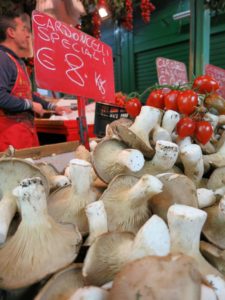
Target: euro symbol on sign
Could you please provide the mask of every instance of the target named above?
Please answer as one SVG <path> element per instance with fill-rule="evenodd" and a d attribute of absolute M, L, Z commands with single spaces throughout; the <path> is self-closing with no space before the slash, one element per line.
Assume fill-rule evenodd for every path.
<path fill-rule="evenodd" d="M 42 47 L 44 48 L 40 48 L 37 52 L 37 59 L 42 66 L 49 70 L 53 70 L 52 71 L 56 70 L 55 63 L 54 65 L 54 60 L 52 56 L 52 53 L 54 53 L 54 50 L 50 48 L 46 47 Z"/>

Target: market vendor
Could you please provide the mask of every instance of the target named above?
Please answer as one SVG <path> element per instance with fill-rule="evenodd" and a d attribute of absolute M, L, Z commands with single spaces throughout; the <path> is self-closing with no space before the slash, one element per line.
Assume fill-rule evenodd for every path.
<path fill-rule="evenodd" d="M 42 116 L 45 110 L 53 110 L 57 114 L 69 113 L 72 111 L 67 107 L 60 107 L 43 99 L 32 93 L 32 88 L 30 80 L 26 71 L 26 67 L 22 59 L 28 51 L 30 46 L 31 32 L 30 27 L 27 21 L 27 15 L 21 12 L 14 11 L 3 15 L 5 16 L 0 15 L 0 151 L 5 151 L 10 144 L 16 149 L 39 146 L 38 138 L 34 124 L 34 113 L 38 115 Z"/>

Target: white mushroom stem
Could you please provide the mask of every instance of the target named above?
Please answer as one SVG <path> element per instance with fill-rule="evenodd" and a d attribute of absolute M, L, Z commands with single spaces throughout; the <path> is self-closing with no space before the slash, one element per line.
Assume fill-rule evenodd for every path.
<path fill-rule="evenodd" d="M 137 233 L 133 242 L 128 260 L 130 261 L 149 255 L 165 256 L 165 255 L 169 254 L 170 250 L 170 237 L 168 228 L 164 220 L 157 216 L 158 215 L 153 215 L 141 228 Z"/>
<path fill-rule="evenodd" d="M 221 215 L 222 213 L 225 219 L 225 196 L 223 196 L 220 200 L 218 208 L 219 208 L 219 211 Z"/>
<path fill-rule="evenodd" d="M 73 188 L 75 189 L 77 194 L 82 194 L 90 189 L 90 187 L 93 181 L 91 174 L 91 171 L 92 167 L 90 163 L 84 160 L 76 159 L 72 159 L 69 163 L 69 172 L 72 183 Z"/>
<path fill-rule="evenodd" d="M 108 232 L 107 219 L 106 211 L 105 210 L 103 201 L 99 200 L 89 204 L 86 206 L 85 211 L 86 215 L 88 219 L 89 229 L 89 234 L 88 238 L 85 242 L 85 245 L 91 245 L 96 238 L 97 237 L 102 234 Z"/>
<path fill-rule="evenodd" d="M 17 205 L 15 199 L 10 195 L 3 195 L 3 197 L 0 202 L 0 244 L 4 243 L 6 239 L 9 227 L 12 220 L 15 214 L 17 209 Z"/>
<path fill-rule="evenodd" d="M 168 141 L 164 141 L 160 140 L 161 141 L 157 141 L 155 149 L 155 154 L 152 160 L 152 165 L 157 166 L 155 167 L 161 171 L 162 171 L 171 169 L 174 165 L 176 161 L 178 156 L 179 148 L 176 144 Z"/>
<path fill-rule="evenodd" d="M 133 172 L 136 172 L 142 169 L 144 165 L 144 161 L 145 162 L 143 154 L 138 150 L 134 149 L 125 149 L 124 151 L 123 149 L 115 159 L 115 163 L 117 163 L 126 167 Z"/>
<path fill-rule="evenodd" d="M 219 188 L 214 191 L 214 193 L 217 197 L 217 195 L 222 197 L 223 196 L 225 195 L 225 186 L 223 186 Z"/>
<path fill-rule="evenodd" d="M 140 114 L 136 117 L 134 123 L 128 128 L 133 132 L 148 145 L 149 145 L 149 135 L 151 131 L 155 126 L 159 120 L 161 114 L 159 109 L 149 106 L 142 106 Z"/>
<path fill-rule="evenodd" d="M 213 205 L 216 201 L 216 197 L 214 192 L 210 189 L 202 188 L 198 188 L 197 191 L 198 207 L 200 208 L 204 208 Z"/>
<path fill-rule="evenodd" d="M 201 287 L 201 299 L 199 300 L 218 300 L 218 299 L 215 292 L 212 288 L 209 287 L 204 284 L 202 284 Z"/>
<path fill-rule="evenodd" d="M 54 189 L 69 185 L 70 183 L 70 181 L 68 177 L 64 175 L 54 175 L 56 176 L 52 176 L 49 178 L 50 184 L 50 189 Z"/>
<path fill-rule="evenodd" d="M 177 138 L 176 142 L 177 144 L 180 148 L 181 149 L 186 146 L 189 145 L 191 145 L 192 144 L 191 137 L 189 136 L 182 139 L 180 138 Z"/>
<path fill-rule="evenodd" d="M 153 141 L 156 142 L 159 140 L 171 141 L 171 136 L 169 132 L 165 129 L 160 126 L 158 125 L 160 124 L 156 124 L 156 127 L 155 125 L 154 130 L 152 136 Z"/>
<path fill-rule="evenodd" d="M 204 117 L 204 119 L 210 122 L 213 128 L 213 130 L 215 130 L 217 126 L 219 121 L 219 117 L 217 115 L 207 112 Z"/>
<path fill-rule="evenodd" d="M 180 157 L 182 162 L 184 166 L 184 172 L 186 176 L 187 176 L 198 186 L 201 180 L 204 173 L 204 167 L 202 151 L 200 146 L 196 144 L 192 144 L 181 148 L 180 153 Z"/>
<path fill-rule="evenodd" d="M 76 292 L 67 300 L 107 300 L 109 295 L 109 292 L 102 288 L 94 286 L 89 286 L 81 288 L 80 288 L 76 290 Z"/>
<path fill-rule="evenodd" d="M 224 300 L 225 298 L 225 282 L 221 277 L 211 274 L 205 277 L 207 278 L 207 279 L 212 286 L 214 290 L 218 300 Z"/>
<path fill-rule="evenodd" d="M 171 252 L 175 254 L 178 253 L 182 253 L 190 256 L 194 258 L 200 271 L 204 275 L 214 274 L 220 276 L 220 273 L 214 268 L 205 260 L 201 254 L 199 249 L 200 245 L 200 237 L 201 231 L 207 217 L 207 213 L 205 211 L 192 207 L 184 205 L 175 204 L 175 205 L 170 206 L 167 216 L 169 229 L 171 238 Z"/>
<path fill-rule="evenodd" d="M 166 111 L 165 112 L 162 121 L 162 127 L 168 131 L 170 135 L 171 135 L 175 128 L 177 124 L 180 119 L 180 114 L 177 112 L 172 110 L 168 110 Z"/>
<path fill-rule="evenodd" d="M 127 198 L 130 202 L 132 207 L 140 206 L 140 201 L 143 200 L 145 201 L 147 197 L 149 199 L 155 195 L 161 192 L 162 190 L 163 185 L 161 181 L 154 176 L 146 174 L 142 176 L 138 182 L 127 192 Z"/>

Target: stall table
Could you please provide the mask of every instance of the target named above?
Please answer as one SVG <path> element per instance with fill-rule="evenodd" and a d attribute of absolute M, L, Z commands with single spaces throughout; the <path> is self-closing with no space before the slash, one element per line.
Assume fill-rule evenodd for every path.
<path fill-rule="evenodd" d="M 53 120 L 37 118 L 36 117 L 35 122 L 36 128 L 38 133 L 43 133 L 57 135 L 64 135 L 67 142 L 80 140 L 79 131 L 79 125 L 77 120 Z M 88 132 L 89 138 L 91 138 L 95 137 L 94 130 L 94 124 L 88 124 Z"/>

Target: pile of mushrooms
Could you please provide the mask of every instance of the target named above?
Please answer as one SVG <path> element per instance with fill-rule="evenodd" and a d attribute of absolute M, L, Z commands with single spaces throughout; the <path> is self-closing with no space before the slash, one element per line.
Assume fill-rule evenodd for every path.
<path fill-rule="evenodd" d="M 82 299 L 110 300 L 118 299 L 225 300 L 225 151 L 225 135 L 221 129 L 221 120 L 210 114 L 206 116 L 213 122 L 214 133 L 212 141 L 203 146 L 190 138 L 181 139 L 177 137 L 175 127 L 180 118 L 179 113 L 169 110 L 165 112 L 153 107 L 143 106 L 139 115 L 133 120 L 118 120 L 108 125 L 105 137 L 93 144 L 90 152 L 80 145 L 64 174 L 54 174 L 54 170 L 47 172 L 47 166 L 30 164 L 38 173 L 23 172 L 26 177 L 19 177 L 10 185 L 6 193 L 4 189 L 5 184 L 0 185 L 4 202 L 6 197 L 12 200 L 7 205 L 7 221 L 0 215 L 0 233 L 4 233 L 0 250 L 0 288 L 7 290 L 26 287 L 55 273 L 36 297 L 36 300 L 60 300 L 59 285 L 65 299 L 71 300 Z M 12 226 L 12 219 L 16 212 L 20 217 L 19 222 L 5 242 L 8 229 Z M 56 182 L 55 177 L 63 175 L 65 186 Z M 83 261 L 78 261 L 80 253 L 85 255 Z M 50 195 L 48 188 L 49 182 L 51 186 Z"/>

